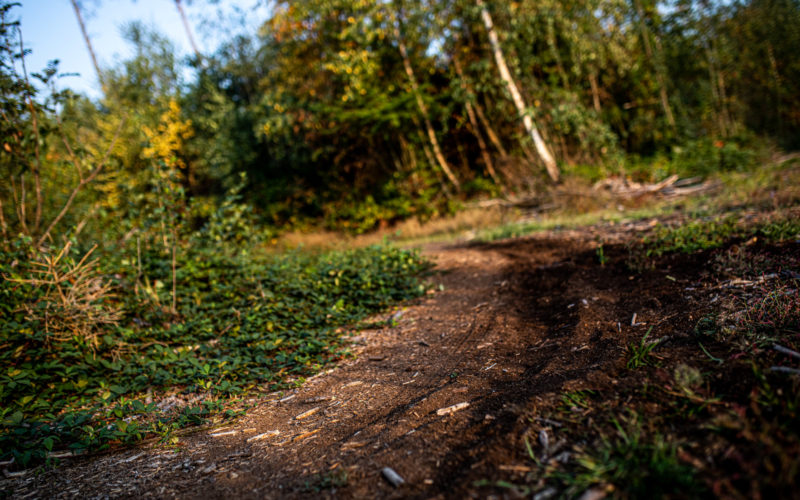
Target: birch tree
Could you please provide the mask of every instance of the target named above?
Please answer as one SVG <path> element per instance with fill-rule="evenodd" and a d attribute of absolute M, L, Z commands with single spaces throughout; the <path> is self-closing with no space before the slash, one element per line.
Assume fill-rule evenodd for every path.
<path fill-rule="evenodd" d="M 428 139 L 432 147 L 434 156 L 440 167 L 457 191 L 460 191 L 461 186 L 458 180 L 449 166 L 442 152 L 434 129 L 430 120 L 428 110 L 420 91 L 416 76 L 413 69 L 405 42 L 400 28 L 402 22 L 400 15 L 394 14 L 394 25 L 393 29 L 395 38 L 402 58 L 404 69 L 407 75 L 415 99 L 424 123 Z"/>
<path fill-rule="evenodd" d="M 508 68 L 491 16 L 482 0 L 475 0 L 481 12 L 481 16 L 487 31 L 496 63 L 501 76 L 512 99 L 525 128 L 533 141 L 540 159 L 544 164 L 548 174 L 555 183 L 559 180 L 559 171 L 550 149 L 544 140 L 526 109 L 526 105 L 520 92 Z"/>

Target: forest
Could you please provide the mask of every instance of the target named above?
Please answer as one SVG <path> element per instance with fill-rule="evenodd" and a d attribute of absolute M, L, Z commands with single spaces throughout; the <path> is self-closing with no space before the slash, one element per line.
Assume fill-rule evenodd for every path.
<path fill-rule="evenodd" d="M 619 385 L 589 377 L 577 388 L 553 387 L 552 413 L 525 413 L 528 422 L 562 423 L 518 430 L 515 418 L 497 417 L 514 443 L 512 478 L 448 455 L 449 473 L 475 469 L 468 482 L 429 490 L 422 478 L 402 495 L 498 491 L 586 497 L 589 492 L 641 498 L 648 483 L 666 496 L 785 494 L 798 485 L 798 369 L 784 364 L 780 384 L 758 358 L 774 344 L 800 359 L 798 279 L 800 103 L 800 9 L 799 0 L 519 0 L 345 0 L 267 1 L 269 12 L 256 33 L 230 32 L 213 52 L 202 53 L 195 42 L 199 31 L 185 15 L 181 0 L 163 4 L 180 12 L 194 54 L 179 58 L 173 41 L 141 21 L 121 27 L 133 55 L 106 67 L 97 62 L 83 2 L 72 1 L 102 92 L 93 99 L 60 84 L 69 69 L 56 62 L 32 69 L 16 2 L 0 1 L 0 420 L 0 458 L 9 495 L 23 495 L 26 470 L 56 470 L 75 458 L 145 445 L 178 450 L 199 428 L 234 426 L 262 406 L 300 393 L 317 374 L 358 359 L 372 366 L 393 359 L 352 343 L 366 332 L 402 331 L 406 304 L 426 304 L 460 286 L 458 259 L 439 247 L 404 241 L 404 228 L 453 224 L 467 213 L 485 212 L 472 229 L 488 254 L 463 246 L 461 256 L 484 270 L 494 265 L 480 254 L 515 260 L 491 278 L 516 290 L 514 297 L 547 289 L 546 300 L 610 325 L 628 362 L 615 362 L 610 350 L 597 355 L 631 376 Z M 641 299 L 621 323 L 598 308 L 604 293 L 560 291 L 530 270 L 561 265 L 525 255 L 555 255 L 621 290 L 642 285 Z M 683 398 L 671 410 L 683 416 L 650 435 L 612 400 L 643 397 L 651 383 Z M 361 490 L 366 474 L 332 464 L 328 472 L 297 470 L 292 497 L 344 488 L 345 496 L 382 496 L 378 490 Z M 699 429 L 722 429 L 743 436 L 752 454 L 704 441 Z M 566 448 L 553 432 L 578 443 L 578 428 L 607 446 L 602 457 Z M 558 245 L 521 240 L 519 253 L 501 252 L 491 241 L 538 232 Z M 750 297 L 676 299 L 697 289 L 720 290 L 746 286 Z M 705 371 L 687 366 L 693 356 L 719 370 L 727 385 L 715 396 Z M 657 202 L 663 191 L 681 186 L 698 186 L 698 197 Z M 532 300 L 515 306 L 559 318 L 557 311 Z M 337 244 L 292 243 L 297 234 L 336 239 Z M 524 221 L 498 227 L 488 212 L 503 206 L 502 223 L 526 214 Z M 462 368 L 440 373 L 448 386 L 468 376 Z M 719 415 L 738 412 L 749 424 L 737 428 Z M 565 227 L 584 233 L 585 241 L 555 235 Z M 479 316 L 485 303 L 474 290 L 466 292 Z M 748 301 L 764 305 L 737 316 L 730 312 Z M 213 490 L 221 497 L 241 489 L 228 471 L 229 490 Z M 649 307 L 668 320 L 637 320 Z M 201 492 L 188 486 L 172 494 L 195 497 Z M 741 388 L 733 382 L 738 369 L 749 373 Z M 732 341 L 730 332 L 747 330 L 746 340 Z M 605 424 L 573 420 L 589 413 Z M 555 318 L 541 329 L 561 332 Z M 618 186 L 643 191 L 622 196 Z M 444 345 L 458 356 L 463 344 Z M 541 394 L 520 389 L 529 401 Z M 697 446 L 708 446 L 708 464 Z M 299 432 L 286 443 L 305 442 Z"/>

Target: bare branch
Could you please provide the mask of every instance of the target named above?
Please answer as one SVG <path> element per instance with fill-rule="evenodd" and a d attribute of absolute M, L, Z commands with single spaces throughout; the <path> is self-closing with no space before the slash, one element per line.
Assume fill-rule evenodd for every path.
<path fill-rule="evenodd" d="M 72 5 L 74 10 L 88 51 L 102 88 L 105 92 L 104 80 L 89 36 L 82 16 L 79 4 L 76 0 L 71 0 Z"/>

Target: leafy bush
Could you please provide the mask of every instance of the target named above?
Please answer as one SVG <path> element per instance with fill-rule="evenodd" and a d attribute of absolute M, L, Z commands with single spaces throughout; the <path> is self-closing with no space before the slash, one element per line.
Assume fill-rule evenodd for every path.
<path fill-rule="evenodd" d="M 695 175 L 706 176 L 715 172 L 745 170 L 754 166 L 758 158 L 757 152 L 732 140 L 714 140 L 709 137 L 688 142 L 673 148 L 673 161 L 675 162 L 677 171 L 685 175 Z"/>
<path fill-rule="evenodd" d="M 274 390 L 285 387 L 346 354 L 341 339 L 349 326 L 397 301 L 414 297 L 425 291 L 417 276 L 427 265 L 416 253 L 384 246 L 314 256 L 297 252 L 276 256 L 255 256 L 203 246 L 181 250 L 176 267 L 177 310 L 161 306 L 170 301 L 171 262 L 158 251 L 141 251 L 135 263 L 123 256 L 106 256 L 101 267 L 86 268 L 88 280 L 111 275 L 118 294 L 113 305 L 119 312 L 118 324 L 95 325 L 94 338 L 51 336 L 36 313 L 40 309 L 26 310 L 25 303 L 53 299 L 39 286 L 17 279 L 28 255 L 22 243 L 0 252 L 0 297 L 4 298 L 0 330 L 0 409 L 0 459 L 14 458 L 19 465 L 45 458 L 50 448 L 94 449 L 154 435 L 168 436 L 178 428 L 202 420 L 213 411 L 193 408 L 193 399 L 209 404 L 235 395 L 253 389 Z M 144 393 L 172 393 L 199 394 L 167 411 L 143 400 Z"/>

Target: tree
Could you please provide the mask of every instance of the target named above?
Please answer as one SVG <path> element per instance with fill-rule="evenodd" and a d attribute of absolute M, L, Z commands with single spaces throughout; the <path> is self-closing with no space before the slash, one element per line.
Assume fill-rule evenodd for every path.
<path fill-rule="evenodd" d="M 543 139 L 526 108 L 526 105 L 509 70 L 491 17 L 482 0 L 476 0 L 476 4 L 480 9 L 482 18 L 487 31 L 496 63 L 502 79 L 505 83 L 519 115 L 522 120 L 526 130 L 533 140 L 538 154 L 544 164 L 548 174 L 553 181 L 557 182 L 559 178 L 559 171 L 550 149 Z"/>

